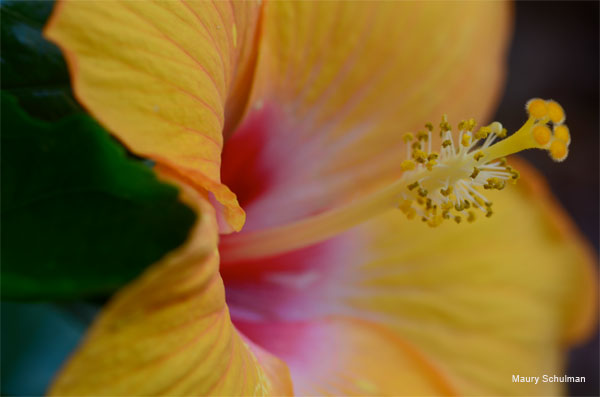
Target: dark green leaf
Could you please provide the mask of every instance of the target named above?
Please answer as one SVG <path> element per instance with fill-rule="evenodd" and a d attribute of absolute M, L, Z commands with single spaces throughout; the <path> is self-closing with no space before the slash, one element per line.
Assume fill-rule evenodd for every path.
<path fill-rule="evenodd" d="M 56 120 L 63 116 L 81 111 L 81 107 L 77 104 L 72 95 L 68 71 L 62 55 L 58 47 L 44 39 L 42 35 L 42 29 L 53 7 L 53 1 L 2 1 L 0 5 L 2 49 L 1 58 L 2 89 L 15 95 L 25 110 L 32 115 L 47 120 Z"/>
<path fill-rule="evenodd" d="M 110 292 L 135 277 L 146 267 L 182 243 L 195 219 L 193 211 L 178 201 L 177 188 L 158 181 L 151 170 L 140 162 L 127 158 L 123 149 L 96 123 L 87 115 L 74 115 L 52 123 L 33 119 L 20 109 L 13 97 L 2 93 L 2 204 L 1 211 L 2 233 L 2 295 L 7 298 L 45 299 L 87 297 Z"/>

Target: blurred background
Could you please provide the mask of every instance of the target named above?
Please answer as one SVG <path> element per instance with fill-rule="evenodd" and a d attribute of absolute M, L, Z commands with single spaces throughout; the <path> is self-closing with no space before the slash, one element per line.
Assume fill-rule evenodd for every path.
<path fill-rule="evenodd" d="M 517 2 L 516 6 L 515 33 L 510 53 L 507 85 L 495 118 L 501 121 L 510 131 L 520 127 L 525 117 L 524 103 L 533 96 L 556 99 L 566 109 L 567 122 L 573 137 L 568 160 L 562 164 L 553 163 L 543 151 L 533 151 L 523 155 L 545 175 L 553 191 L 598 252 L 599 232 L 599 81 L 599 2 Z M 1 395 L 38 395 L 43 393 L 54 373 L 67 355 L 76 345 L 87 323 L 93 316 L 94 310 L 86 304 L 75 304 L 65 308 L 46 304 L 28 304 L 2 303 L 2 362 Z M 569 394 L 575 396 L 599 396 L 599 345 L 597 333 L 595 339 L 571 351 L 568 367 L 568 375 L 586 377 L 586 383 L 569 383 Z"/>
<path fill-rule="evenodd" d="M 553 192 L 598 252 L 599 244 L 599 113 L 599 2 L 539 2 L 516 2 L 515 33 L 509 57 L 508 78 L 504 95 L 494 119 L 502 122 L 511 132 L 519 128 L 524 120 L 523 105 L 532 96 L 555 99 L 565 108 L 568 123 L 573 138 L 568 159 L 563 164 L 549 161 L 548 155 L 541 151 L 530 151 L 520 154 L 545 175 Z M 569 394 L 576 396 L 600 396 L 598 376 L 600 351 L 598 332 L 595 338 L 587 344 L 577 347 L 571 352 L 568 370 L 569 376 L 586 376 L 586 383 L 569 383 Z"/>

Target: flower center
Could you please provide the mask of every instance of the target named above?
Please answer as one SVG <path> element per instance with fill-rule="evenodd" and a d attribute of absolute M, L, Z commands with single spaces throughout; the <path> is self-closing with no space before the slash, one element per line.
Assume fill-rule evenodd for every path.
<path fill-rule="evenodd" d="M 447 118 L 443 115 L 439 128 L 442 142 L 437 151 L 432 149 L 432 135 L 434 128 L 430 122 L 425 125 L 426 130 L 404 134 L 407 156 L 400 166 L 404 171 L 400 178 L 383 189 L 342 207 L 283 226 L 226 236 L 221 241 L 221 251 L 225 262 L 271 256 L 314 244 L 334 236 L 391 208 L 398 208 L 410 219 L 418 218 L 428 225 L 434 227 L 448 220 L 458 223 L 464 221 L 473 222 L 480 216 L 490 217 L 492 213 L 492 202 L 485 197 L 484 191 L 491 189 L 502 190 L 508 181 L 516 182 L 520 174 L 506 162 L 505 156 L 528 149 L 535 148 L 547 150 L 554 161 L 562 161 L 567 157 L 571 134 L 564 123 L 565 114 L 561 106 L 556 102 L 536 98 L 529 101 L 526 106 L 529 117 L 522 127 L 508 138 L 506 131 L 498 121 L 475 130 L 476 123 L 473 118 L 458 123 L 458 133 L 456 141 Z"/>

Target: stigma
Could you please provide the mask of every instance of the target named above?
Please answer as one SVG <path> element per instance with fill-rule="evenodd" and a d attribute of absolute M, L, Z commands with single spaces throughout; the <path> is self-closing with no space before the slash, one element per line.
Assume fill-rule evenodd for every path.
<path fill-rule="evenodd" d="M 515 183 L 519 177 L 519 172 L 507 164 L 505 156 L 528 149 L 542 149 L 547 151 L 553 160 L 562 161 L 567 157 L 570 140 L 570 134 L 565 122 L 565 114 L 563 108 L 555 101 L 536 98 L 527 102 L 526 107 L 528 118 L 522 127 L 508 138 L 507 131 L 498 121 L 477 128 L 475 119 L 464 120 L 458 123 L 456 136 L 444 114 L 439 125 L 441 144 L 437 150 L 432 150 L 432 136 L 434 129 L 432 122 L 425 124 L 425 129 L 415 134 L 407 133 L 403 136 L 406 147 L 406 158 L 401 165 L 404 172 L 402 179 L 406 187 L 400 194 L 398 208 L 410 219 L 418 218 L 434 228 L 448 219 L 457 223 L 474 221 L 479 217 L 489 217 L 493 215 L 492 202 L 486 198 L 485 190 L 503 190 L 507 183 Z"/>
<path fill-rule="evenodd" d="M 436 132 L 432 123 L 426 123 L 424 129 L 416 133 L 406 133 L 403 137 L 406 155 L 399 164 L 401 172 L 397 179 L 381 189 L 359 199 L 318 214 L 288 224 L 265 229 L 222 236 L 220 246 L 222 264 L 230 264 L 240 260 L 266 257 L 312 245 L 335 236 L 384 212 L 399 208 L 409 219 L 419 219 L 433 228 L 447 221 L 458 223 L 469 222 L 494 215 L 493 204 L 486 196 L 486 190 L 503 190 L 508 183 L 515 183 L 519 177 L 519 172 L 506 163 L 506 156 L 528 149 L 545 149 L 554 161 L 563 161 L 567 156 L 571 139 L 569 130 L 565 124 L 565 114 L 563 108 L 555 101 L 536 98 L 527 102 L 526 107 L 528 117 L 522 127 L 509 136 L 499 121 L 479 127 L 473 118 L 459 122 L 454 134 L 447 117 L 443 116 Z M 433 149 L 433 133 L 439 133 L 442 142 Z"/>

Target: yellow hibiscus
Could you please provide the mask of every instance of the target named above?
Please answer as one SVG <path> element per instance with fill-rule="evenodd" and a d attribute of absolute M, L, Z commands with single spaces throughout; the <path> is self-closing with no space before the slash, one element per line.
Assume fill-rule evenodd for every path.
<path fill-rule="evenodd" d="M 437 170 L 457 156 L 444 145 L 457 143 L 469 161 L 488 160 L 528 147 L 544 147 L 557 159 L 566 155 L 568 130 L 534 131 L 547 117 L 560 124 L 544 100 L 529 103 L 530 118 L 520 132 L 492 147 L 487 140 L 478 153 L 472 141 L 503 134 L 499 123 L 474 131 L 469 117 L 485 117 L 492 108 L 503 79 L 503 59 L 510 27 L 510 6 L 497 2 L 221 2 L 185 1 L 60 1 L 44 33 L 61 47 L 69 63 L 76 96 L 98 120 L 135 153 L 155 160 L 157 173 L 181 187 L 182 199 L 198 212 L 198 221 L 186 244 L 157 263 L 111 299 L 51 388 L 54 395 L 311 395 L 557 394 L 561 385 L 512 383 L 512 375 L 561 374 L 565 349 L 588 334 L 595 323 L 595 286 L 590 250 L 532 170 L 519 162 L 523 180 L 498 192 L 516 172 L 499 162 L 482 168 L 487 188 L 485 202 L 474 194 L 452 193 L 431 178 L 398 196 L 397 186 L 406 187 L 403 177 L 426 167 Z M 462 207 L 467 202 L 489 214 L 488 198 L 499 213 L 472 223 L 440 222 L 448 216 L 459 222 L 461 217 L 432 207 L 440 200 L 431 186 L 444 189 Z M 444 113 L 465 121 L 454 139 L 444 119 L 441 136 L 421 131 L 415 139 L 403 134 Z M 420 214 L 436 229 L 406 217 Z M 434 157 L 429 145 L 441 149 Z"/>

